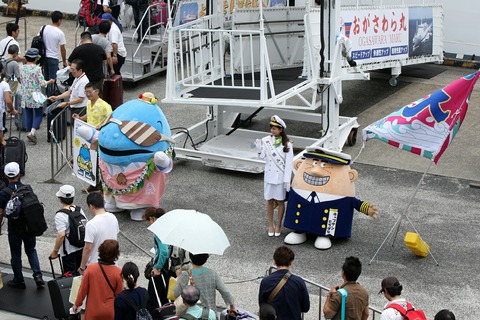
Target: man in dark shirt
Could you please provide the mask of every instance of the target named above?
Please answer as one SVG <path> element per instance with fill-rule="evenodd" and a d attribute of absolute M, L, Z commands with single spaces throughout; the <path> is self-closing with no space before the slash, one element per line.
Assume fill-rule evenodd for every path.
<path fill-rule="evenodd" d="M 104 49 L 100 46 L 92 42 L 92 38 L 89 32 L 86 31 L 81 34 L 81 45 L 78 46 L 73 50 L 68 59 L 69 64 L 73 62 L 73 60 L 78 59 L 82 60 L 84 63 L 84 68 L 83 70 L 87 76 L 90 82 L 94 84 L 96 88 L 99 88 L 99 95 L 101 98 L 103 91 L 103 79 L 104 81 L 103 65 L 107 58 Z"/>
<path fill-rule="evenodd" d="M 42 277 L 39 261 L 36 249 L 36 236 L 22 235 L 16 231 L 16 220 L 9 218 L 8 221 L 8 238 L 11 255 L 11 264 L 14 274 L 13 280 L 7 281 L 7 286 L 19 289 L 25 289 L 26 287 L 22 271 L 22 251 L 22 241 L 33 273 L 33 277 L 37 286 L 43 286 L 45 283 Z M 24 185 L 20 181 L 20 168 L 18 163 L 14 162 L 11 162 L 5 165 L 4 173 L 9 182 L 6 188 L 0 190 L 0 224 L 3 219 L 5 209 L 7 204 L 11 197 L 10 193 Z"/>
<path fill-rule="evenodd" d="M 259 292 L 259 305 L 266 303 L 270 303 L 275 309 L 277 316 L 277 320 L 301 320 L 301 312 L 305 313 L 309 311 L 310 307 L 310 302 L 308 293 L 305 282 L 302 278 L 290 273 L 289 270 L 294 259 L 294 252 L 289 248 L 285 246 L 280 246 L 275 251 L 273 256 L 277 271 L 266 277 L 261 282 Z M 272 293 L 280 282 L 288 273 L 289 275 L 288 279 L 278 293 L 272 297 Z"/>

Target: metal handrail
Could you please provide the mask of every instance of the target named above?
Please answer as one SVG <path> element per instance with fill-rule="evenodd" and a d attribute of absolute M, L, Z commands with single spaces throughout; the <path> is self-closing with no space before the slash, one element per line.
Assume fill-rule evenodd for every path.
<path fill-rule="evenodd" d="M 319 289 L 319 310 L 318 319 L 322 319 L 323 314 L 322 309 L 323 311 L 322 304 L 322 294 L 327 295 L 330 290 L 331 289 L 327 287 L 319 284 L 303 277 L 299 276 L 300 277 L 307 283 L 310 285 L 315 287 Z M 371 306 L 368 306 L 369 310 L 373 312 L 372 314 L 372 318 L 370 319 L 376 320 L 374 319 L 379 319 L 382 312 L 381 310 Z M 272 272 L 272 271 L 277 269 L 276 267 L 272 266 L 268 269 L 267 273 L 269 276 Z M 304 315 L 302 312 L 302 319 L 304 319 Z M 376 317 L 378 314 L 378 318 Z"/>
<path fill-rule="evenodd" d="M 50 122 L 50 133 L 51 173 L 50 178 L 43 183 L 60 183 L 54 178 L 67 166 L 69 166 L 69 162 L 73 157 L 73 123 L 69 126 L 67 126 L 68 119 L 67 118 L 68 113 L 67 108 L 63 108 Z M 59 139 L 55 137 L 52 131 L 60 132 L 64 128 L 66 128 L 65 137 L 64 139 Z"/>

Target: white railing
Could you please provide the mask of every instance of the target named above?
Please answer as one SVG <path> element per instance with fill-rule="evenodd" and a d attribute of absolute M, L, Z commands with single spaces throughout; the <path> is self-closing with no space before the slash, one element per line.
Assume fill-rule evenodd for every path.
<path fill-rule="evenodd" d="M 233 89 L 250 89 L 260 92 L 260 101 L 268 100 L 268 89 L 272 97 L 276 95 L 271 78 L 271 72 L 263 32 L 258 30 L 229 30 L 204 28 L 208 25 L 209 19 L 202 19 L 172 29 L 169 36 L 169 41 L 173 41 L 175 49 L 169 58 L 174 58 L 175 63 L 169 64 L 168 71 L 170 75 L 174 75 L 175 79 L 172 79 L 174 84 L 170 89 L 176 92 L 171 92 L 172 96 L 177 96 L 181 93 L 188 92 L 196 88 Z M 264 71 L 256 73 L 255 61 L 261 61 Z M 233 43 L 240 50 L 233 50 Z M 228 42 L 230 49 L 227 53 Z M 225 60 L 226 54 L 230 56 Z"/>

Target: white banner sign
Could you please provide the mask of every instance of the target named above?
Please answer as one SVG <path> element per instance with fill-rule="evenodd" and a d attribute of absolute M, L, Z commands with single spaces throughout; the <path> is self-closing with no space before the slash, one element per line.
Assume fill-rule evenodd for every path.
<path fill-rule="evenodd" d="M 95 186 L 96 182 L 99 177 L 97 177 L 97 164 L 98 154 L 96 150 L 90 150 L 91 143 L 85 140 L 78 135 L 78 128 L 82 126 L 86 126 L 94 129 L 94 127 L 76 118 L 74 124 L 73 149 L 73 167 L 74 173 L 80 180 L 84 181 L 93 186 Z"/>

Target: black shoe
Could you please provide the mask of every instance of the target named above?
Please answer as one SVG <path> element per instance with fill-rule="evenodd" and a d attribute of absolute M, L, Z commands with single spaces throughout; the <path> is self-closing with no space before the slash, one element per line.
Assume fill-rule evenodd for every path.
<path fill-rule="evenodd" d="M 4 128 L 3 133 L 7 133 L 8 131 L 8 129 L 6 128 Z"/>
<path fill-rule="evenodd" d="M 42 275 L 34 275 L 34 279 L 37 286 L 38 287 L 45 285 L 45 283 L 42 277 Z"/>
<path fill-rule="evenodd" d="M 26 286 L 24 282 L 14 282 L 13 280 L 9 280 L 7 283 L 7 286 L 13 288 L 22 289 L 26 289 Z"/>

